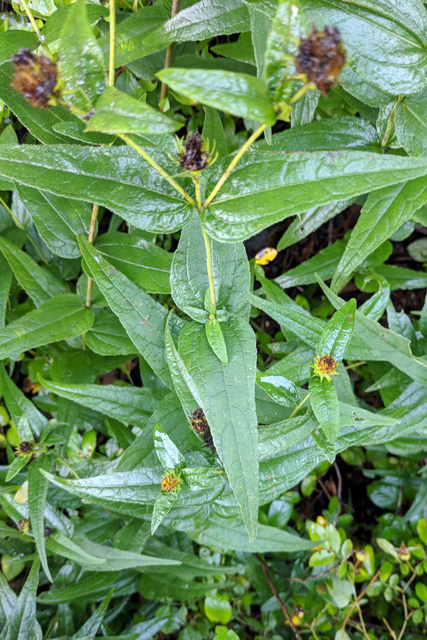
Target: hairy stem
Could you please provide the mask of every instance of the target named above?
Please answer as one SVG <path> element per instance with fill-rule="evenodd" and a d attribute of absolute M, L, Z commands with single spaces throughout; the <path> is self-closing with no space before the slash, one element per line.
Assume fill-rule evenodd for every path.
<path fill-rule="evenodd" d="M 93 245 L 94 240 L 96 225 L 99 209 L 99 205 L 93 203 L 92 213 L 88 238 L 88 242 Z M 86 297 L 86 307 L 90 307 L 93 282 L 93 279 L 90 277 L 88 277 Z M 84 335 L 83 337 L 83 345 L 84 343 Z"/>
<path fill-rule="evenodd" d="M 110 26 L 109 39 L 110 46 L 109 57 L 109 69 L 108 84 L 110 87 L 114 86 L 115 74 L 115 55 L 116 33 L 116 21 L 115 4 L 115 0 L 109 0 L 109 22 Z"/>
<path fill-rule="evenodd" d="M 172 43 L 167 47 L 166 52 L 165 64 L 164 68 L 166 69 L 171 66 L 172 57 L 173 45 Z M 163 81 L 161 85 L 160 98 L 160 104 L 166 99 L 168 91 L 168 86 Z M 178 13 L 179 9 L 179 0 L 172 0 L 171 16 L 172 18 Z M 161 112 L 163 110 L 161 106 Z"/>
<path fill-rule="evenodd" d="M 208 197 L 203 205 L 203 209 L 204 208 L 208 207 L 214 198 L 220 190 L 225 182 L 228 178 L 234 168 L 254 141 L 264 132 L 268 125 L 263 124 L 250 136 L 246 142 L 237 153 L 230 164 L 227 168 L 224 173 L 221 177 L 211 193 Z"/>
<path fill-rule="evenodd" d="M 294 417 L 301 407 L 302 407 L 309 397 L 309 394 L 307 394 L 305 398 L 298 404 L 296 406 L 294 410 L 290 416 L 289 415 L 289 419 L 293 417 Z"/>
<path fill-rule="evenodd" d="M 39 28 L 36 22 L 26 1 L 27 0 L 18 0 L 23 7 L 27 16 L 31 23 L 43 49 L 50 55 L 50 51 L 48 45 L 44 43 L 44 37 L 41 33 Z"/>
<path fill-rule="evenodd" d="M 126 135 L 123 134 L 118 136 L 124 140 L 127 144 L 136 150 L 152 167 L 158 171 L 160 175 L 172 185 L 192 206 L 196 206 L 196 202 L 166 171 L 137 144 L 130 138 Z"/>

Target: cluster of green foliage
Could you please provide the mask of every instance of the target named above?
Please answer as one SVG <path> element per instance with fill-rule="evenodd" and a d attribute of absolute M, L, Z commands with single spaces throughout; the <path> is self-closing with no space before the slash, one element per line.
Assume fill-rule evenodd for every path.
<path fill-rule="evenodd" d="M 420 474 L 427 437 L 427 302 L 412 315 L 394 308 L 390 292 L 426 288 L 427 240 L 410 242 L 408 252 L 421 268 L 413 270 L 387 263 L 395 241 L 404 241 L 427 220 L 427 12 L 422 0 L 157 0 L 110 0 L 108 8 L 96 1 L 22 0 L 3 16 L 0 38 L 0 422 L 0 554 L 0 640 L 84 639 L 139 640 L 170 636 L 182 640 L 272 638 L 398 640 L 427 631 L 426 474 Z M 277 245 L 279 252 L 304 239 L 354 203 L 362 207 L 354 229 L 296 267 L 270 280 L 262 259 L 248 261 L 243 242 L 276 223 L 294 216 Z M 304 519 L 297 504 L 311 496 L 319 477 L 339 455 L 346 464 L 365 467 L 371 502 L 384 512 L 364 536 L 338 491 L 318 518 Z M 276 335 L 267 335 L 257 323 L 266 315 L 280 326 Z M 353 293 L 366 292 L 362 305 L 343 291 L 350 281 Z M 363 400 L 363 392 L 377 392 L 376 407 Z M 410 501 L 413 505 L 403 517 L 398 510 Z"/>

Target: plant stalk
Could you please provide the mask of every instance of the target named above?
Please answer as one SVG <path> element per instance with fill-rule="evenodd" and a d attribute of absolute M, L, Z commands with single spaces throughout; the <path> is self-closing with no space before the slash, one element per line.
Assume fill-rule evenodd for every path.
<path fill-rule="evenodd" d="M 127 144 L 136 150 L 152 167 L 158 171 L 160 175 L 172 185 L 192 206 L 196 206 L 196 202 L 174 179 L 150 156 L 137 144 L 130 138 L 126 135 L 122 134 L 118 136 L 124 140 Z"/>
<path fill-rule="evenodd" d="M 116 33 L 116 21 L 115 4 L 115 0 L 109 0 L 109 23 L 110 27 L 109 38 L 110 49 L 109 54 L 109 69 L 108 84 L 111 88 L 114 86 L 115 76 L 115 55 Z"/>
<path fill-rule="evenodd" d="M 204 203 L 203 208 L 208 207 L 214 198 L 220 190 L 225 182 L 228 178 L 234 168 L 254 141 L 264 132 L 268 125 L 263 124 L 250 136 L 246 142 L 237 153 L 230 164 L 225 171 Z"/>
<path fill-rule="evenodd" d="M 172 43 L 167 46 L 166 52 L 165 64 L 164 68 L 166 69 L 171 66 L 172 57 L 173 45 Z M 162 81 L 160 95 L 160 103 L 161 105 L 166 98 L 168 93 L 168 85 Z M 179 0 L 172 0 L 171 17 L 172 18 L 178 13 L 179 9 Z M 162 105 L 159 110 L 163 111 Z"/>
<path fill-rule="evenodd" d="M 207 267 L 211 304 L 216 311 L 216 299 L 214 281 L 213 272 L 212 249 L 210 236 L 207 234 L 202 225 L 202 229 L 205 246 L 206 254 Z M 200 179 L 200 172 L 194 172 L 193 177 L 193 182 L 195 186 L 195 190 L 197 206 L 200 215 L 202 208 L 201 186 Z"/>
<path fill-rule="evenodd" d="M 93 245 L 95 234 L 96 225 L 99 209 L 99 205 L 93 203 L 92 213 L 88 238 L 88 242 Z M 90 307 L 93 282 L 93 279 L 90 277 L 88 277 L 86 297 L 86 307 Z M 84 343 L 84 335 L 83 337 L 83 345 Z"/>
<path fill-rule="evenodd" d="M 27 0 L 18 0 L 23 7 L 27 16 L 31 23 L 43 49 L 50 55 L 50 51 L 48 45 L 44 41 L 44 36 L 42 35 L 33 15 L 26 1 Z"/>

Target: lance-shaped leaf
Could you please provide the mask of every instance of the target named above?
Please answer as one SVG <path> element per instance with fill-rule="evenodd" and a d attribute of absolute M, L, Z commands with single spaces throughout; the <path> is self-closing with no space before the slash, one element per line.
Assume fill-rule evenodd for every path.
<path fill-rule="evenodd" d="M 97 312 L 95 316 L 95 321 L 91 329 L 86 336 L 86 343 L 89 348 L 96 353 L 102 356 L 113 356 L 122 355 L 127 356 L 135 353 L 136 349 L 119 320 L 109 309 L 104 309 Z"/>
<path fill-rule="evenodd" d="M 241 510 L 243 518 L 251 540 L 256 536 L 258 512 L 258 479 L 256 414 L 254 391 L 255 387 L 256 355 L 254 335 L 250 326 L 244 321 L 237 318 L 230 318 L 222 327 L 229 360 L 228 364 L 221 363 L 211 349 L 206 337 L 204 326 L 194 322 L 186 327 L 180 337 L 179 346 L 180 355 L 196 387 L 204 412 L 209 423 L 215 446 Z"/>
<path fill-rule="evenodd" d="M 205 323 L 206 336 L 210 346 L 215 354 L 219 359 L 219 360 L 225 364 L 228 364 L 228 357 L 226 345 L 222 331 L 220 322 L 215 318 L 211 318 Z"/>
<path fill-rule="evenodd" d="M 404 222 L 411 219 L 413 215 L 421 206 L 427 202 L 427 185 L 424 177 L 379 190 L 371 193 L 363 206 L 361 214 L 353 230 L 349 241 L 332 280 L 331 288 L 335 292 L 339 292 L 350 278 L 354 270 L 375 250 L 396 231 L 401 227 Z"/>
<path fill-rule="evenodd" d="M 0 638 L 2 640 L 15 640 L 19 638 L 34 638 L 34 640 L 42 640 L 42 632 L 39 624 L 36 618 L 36 599 L 39 574 L 40 561 L 37 557 L 34 561 L 24 586 L 7 621 Z"/>
<path fill-rule="evenodd" d="M 179 353 L 175 346 L 169 327 L 169 322 L 167 321 L 165 329 L 165 344 L 167 360 L 174 387 L 183 409 L 187 417 L 192 414 L 193 410 L 202 405 L 202 400 L 197 387 L 186 367 Z"/>
<path fill-rule="evenodd" d="M 2 391 L 4 401 L 14 423 L 17 425 L 22 418 L 26 418 L 29 424 L 30 431 L 34 436 L 39 437 L 41 432 L 49 423 L 47 419 L 13 382 L 6 372 L 3 366 L 0 366 L 0 384 Z M 30 437 L 31 441 L 34 438 Z M 28 438 L 21 438 L 23 440 Z"/>
<path fill-rule="evenodd" d="M 403 0 L 397 4 L 392 0 L 358 0 L 343 3 L 339 0 L 304 0 L 302 4 L 306 14 L 307 24 L 314 22 L 319 26 L 334 25 L 338 27 L 353 69 L 364 79 L 380 89 L 395 95 L 416 93 L 424 88 L 427 76 L 425 61 L 427 18 L 422 2 L 407 0 Z"/>
<path fill-rule="evenodd" d="M 350 299 L 345 305 L 335 312 L 323 331 L 317 346 L 317 351 L 319 355 L 328 354 L 338 362 L 342 361 L 352 338 L 355 326 L 356 302 L 354 299 Z"/>
<path fill-rule="evenodd" d="M 52 145 L 48 146 L 26 145 L 0 145 L 0 175 L 17 181 L 25 185 L 47 191 L 56 195 L 98 204 L 105 206 L 139 228 L 148 228 L 153 232 L 168 232 L 179 229 L 191 218 L 191 211 L 187 211 L 187 204 L 175 190 L 130 147 L 97 148 L 74 145 Z"/>
<path fill-rule="evenodd" d="M 32 454 L 28 454 L 23 456 L 19 455 L 13 460 L 8 469 L 6 477 L 6 482 L 10 482 L 27 464 L 32 458 Z"/>
<path fill-rule="evenodd" d="M 272 375 L 267 372 L 257 372 L 256 379 L 257 384 L 266 391 L 269 396 L 276 402 L 283 405 L 283 406 L 292 407 L 299 402 L 299 393 L 295 384 L 291 381 L 282 376 Z"/>
<path fill-rule="evenodd" d="M 0 272 L 2 273 L 2 277 L 0 281 L 0 329 L 5 326 L 5 322 L 6 312 L 9 296 L 10 289 L 12 284 L 13 277 L 13 273 L 11 269 L 8 264 L 7 260 L 1 255 L 0 258 Z"/>
<path fill-rule="evenodd" d="M 316 417 L 327 438 L 330 442 L 334 442 L 338 436 L 340 426 L 339 409 L 339 404 L 336 390 L 333 382 L 324 378 L 322 379 L 318 376 L 311 376 L 309 383 L 309 393 L 311 406 Z"/>
<path fill-rule="evenodd" d="M 92 325 L 94 318 L 93 311 L 85 307 L 81 299 L 72 294 L 64 294 L 53 298 L 43 304 L 39 308 L 29 312 L 0 331 L 0 359 L 8 358 L 18 359 L 21 353 L 27 350 L 62 340 L 76 337 L 88 331 Z"/>
<path fill-rule="evenodd" d="M 44 531 L 44 514 L 46 502 L 48 486 L 48 481 L 46 477 L 40 473 L 40 468 L 48 471 L 51 469 L 53 462 L 52 458 L 46 455 L 42 455 L 32 462 L 28 470 L 28 498 L 29 516 L 31 524 L 31 528 L 42 565 L 48 579 L 53 582 L 47 561 Z"/>
<path fill-rule="evenodd" d="M 104 619 L 106 611 L 110 602 L 114 589 L 111 589 L 96 610 L 86 621 L 80 629 L 72 636 L 71 640 L 86 639 L 84 638 L 94 637 L 97 633 Z"/>
<path fill-rule="evenodd" d="M 113 87 L 108 87 L 97 101 L 94 114 L 90 119 L 87 125 L 86 131 L 93 131 L 114 134 L 138 133 L 145 134 L 158 134 L 174 132 L 182 127 L 182 123 L 174 121 L 170 118 L 152 107 Z"/>
<path fill-rule="evenodd" d="M 20 249 L 15 244 L 4 237 L 0 237 L 0 251 L 6 259 L 21 287 L 25 290 L 36 306 L 40 306 L 55 296 L 67 293 L 67 287 L 45 268 L 41 267 L 29 254 Z"/>
<path fill-rule="evenodd" d="M 157 455 L 162 466 L 167 470 L 177 470 L 186 465 L 186 462 L 184 457 L 165 431 L 164 431 L 159 423 L 155 423 L 154 428 L 154 444 Z"/>
<path fill-rule="evenodd" d="M 32 50 L 36 48 L 39 44 L 37 36 L 35 33 L 23 30 L 11 30 L 0 33 L 0 64 L 9 61 L 12 55 L 16 53 L 19 49 L 24 48 Z"/>
<path fill-rule="evenodd" d="M 222 242 L 233 242 L 247 238 L 278 221 L 306 211 L 311 208 L 359 195 L 373 189 L 395 184 L 427 174 L 427 159 L 375 154 L 361 151 L 344 150 L 336 152 L 324 151 L 290 153 L 271 151 L 249 152 L 233 172 L 233 177 L 226 182 L 203 216 L 203 224 L 211 236 Z M 208 191 L 212 189 L 219 176 L 215 171 L 209 179 Z"/>
<path fill-rule="evenodd" d="M 7 580 L 2 572 L 0 572 L 0 624 L 4 627 L 16 604 L 17 598 L 16 594 L 14 592 L 10 587 Z"/>
<path fill-rule="evenodd" d="M 379 290 L 360 306 L 359 311 L 364 315 L 374 321 L 379 321 L 383 315 L 390 298 L 390 287 L 386 279 L 381 276 L 375 274 L 366 276 L 363 283 L 367 283 L 372 280 L 377 282 L 379 286 Z"/>
<path fill-rule="evenodd" d="M 80 257 L 76 235 L 81 234 L 88 235 L 91 215 L 91 211 L 87 204 L 77 201 L 69 200 L 18 183 L 17 188 L 20 200 L 31 217 L 42 238 L 53 253 L 67 259 Z"/>
<path fill-rule="evenodd" d="M 194 101 L 213 107 L 234 115 L 251 119 L 272 126 L 276 121 L 276 115 L 271 98 L 265 84 L 261 81 L 249 75 L 220 70 L 168 68 L 157 73 L 157 77 L 175 91 Z"/>
<path fill-rule="evenodd" d="M 417 156 L 422 155 L 427 155 L 426 129 L 427 125 L 426 90 L 421 93 L 414 96 L 407 96 L 397 104 L 395 112 L 395 118 L 394 122 L 397 136 L 400 142 L 408 154 Z"/>
<path fill-rule="evenodd" d="M 40 378 L 40 381 L 44 388 L 62 397 L 87 407 L 128 424 L 144 427 L 149 417 L 165 394 L 165 389 L 150 389 L 131 386 L 100 385 L 90 384 L 71 384 L 54 382 Z"/>
<path fill-rule="evenodd" d="M 61 80 L 66 90 L 63 94 L 63 99 L 83 115 L 87 114 L 92 108 L 97 98 L 103 91 L 107 83 L 106 72 L 102 53 L 98 44 L 95 39 L 88 21 L 85 0 L 76 0 L 69 11 L 63 27 L 59 48 L 59 53 Z"/>
<path fill-rule="evenodd" d="M 171 272 L 171 280 L 172 296 L 177 306 L 198 322 L 204 322 L 209 319 L 209 313 L 205 307 L 205 296 L 209 286 L 206 253 L 204 249 L 204 239 L 199 217 L 195 214 L 192 220 L 182 230 L 178 247 L 174 254 Z M 228 245 L 207 239 L 211 246 L 213 277 L 218 319 L 227 319 L 229 312 L 237 312 L 245 304 L 250 285 L 250 278 L 249 265 L 245 249 L 242 243 Z"/>
<path fill-rule="evenodd" d="M 153 370 L 163 381 L 168 386 L 172 385 L 166 358 L 164 336 L 167 314 L 167 310 L 111 265 L 89 244 L 85 238 L 79 237 L 82 253 L 86 263 L 99 288 L 105 297 L 111 309 L 117 316 L 137 349 L 147 361 Z M 172 316 L 172 331 L 176 338 L 183 324 L 176 316 Z"/>
<path fill-rule="evenodd" d="M 229 35 L 250 30 L 249 14 L 242 0 L 227 0 L 226 4 L 221 0 L 201 0 L 190 6 L 185 8 L 172 18 L 145 37 L 143 43 L 147 46 L 155 46 L 159 50 L 174 42 L 194 41 L 213 38 L 218 35 Z"/>
<path fill-rule="evenodd" d="M 153 535 L 164 518 L 172 509 L 178 497 L 178 490 L 170 492 L 160 491 L 154 504 L 152 517 L 151 524 L 151 534 Z"/>

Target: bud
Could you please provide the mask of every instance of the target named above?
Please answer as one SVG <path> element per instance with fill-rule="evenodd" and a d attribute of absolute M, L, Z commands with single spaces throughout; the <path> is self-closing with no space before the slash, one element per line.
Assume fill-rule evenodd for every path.
<path fill-rule="evenodd" d="M 305 39 L 301 39 L 299 47 L 299 52 L 296 59 L 296 68 L 298 72 L 305 74 L 309 82 L 313 82 L 325 97 L 327 92 L 338 84 L 338 76 L 345 64 L 346 60 L 346 54 L 343 48 L 338 28 L 334 27 L 325 26 L 323 31 L 318 31 L 314 27 L 311 34 Z"/>
<path fill-rule="evenodd" d="M 17 526 L 18 530 L 24 533 L 24 534 L 28 534 L 30 531 L 30 520 L 27 518 L 22 518 L 22 519 L 18 521 Z"/>
<path fill-rule="evenodd" d="M 34 447 L 35 447 L 34 443 L 29 441 L 23 441 L 18 445 L 17 450 L 17 454 L 21 456 L 25 456 L 29 455 L 34 451 Z"/>
<path fill-rule="evenodd" d="M 313 370 L 313 375 L 318 375 L 321 379 L 325 378 L 331 383 L 331 375 L 340 375 L 336 370 L 338 364 L 332 356 L 325 354 L 321 356 L 317 356 L 314 360 L 314 363 L 310 365 Z"/>
<path fill-rule="evenodd" d="M 161 481 L 161 490 L 169 493 L 177 491 L 182 483 L 182 481 L 179 475 L 169 471 L 166 475 L 164 475 Z"/>
<path fill-rule="evenodd" d="M 203 409 L 199 408 L 193 411 L 191 420 L 191 424 L 194 430 L 201 436 L 207 447 L 211 448 L 211 450 L 216 451 L 211 432 L 209 424 L 203 411 Z"/>
<path fill-rule="evenodd" d="M 318 515 L 316 519 L 316 523 L 324 528 L 328 525 L 328 521 L 322 516 Z"/>
<path fill-rule="evenodd" d="M 14 70 L 13 82 L 11 84 L 12 88 L 23 94 L 28 103 L 34 107 L 47 108 L 51 105 L 55 104 L 60 93 L 58 81 L 58 73 L 56 64 L 48 58 L 42 55 L 37 56 L 28 49 L 23 48 L 17 53 L 12 56 L 11 60 Z"/>

